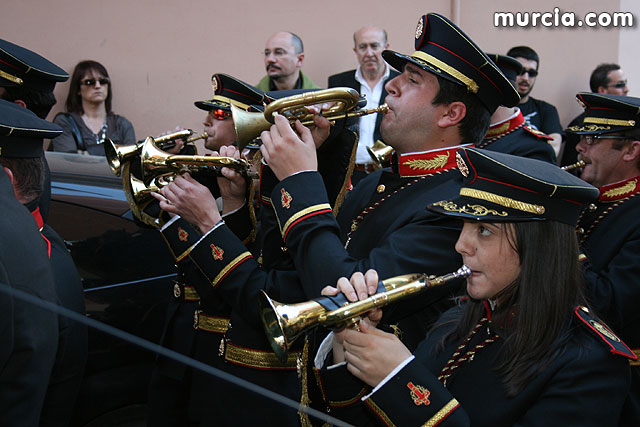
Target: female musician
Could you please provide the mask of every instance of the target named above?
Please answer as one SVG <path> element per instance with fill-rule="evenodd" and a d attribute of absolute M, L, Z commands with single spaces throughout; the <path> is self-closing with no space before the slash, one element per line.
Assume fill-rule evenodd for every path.
<path fill-rule="evenodd" d="M 428 207 L 438 213 L 462 218 L 465 223 L 455 248 L 472 272 L 467 281 L 467 295 L 458 306 L 446 312 L 412 356 L 395 335 L 381 331 L 373 326 L 380 317 L 379 311 L 361 323 L 360 331 L 348 330 L 338 333 L 333 341 L 333 363 L 346 362 L 346 370 L 374 389 L 367 388 L 344 372 L 344 366 L 321 370 L 321 380 L 332 415 L 360 425 L 375 420 L 391 425 L 545 425 L 617 425 L 619 414 L 630 384 L 628 358 L 634 358 L 632 352 L 588 309 L 582 292 L 578 248 L 574 228 L 582 204 L 598 196 L 598 190 L 551 164 L 475 149 L 458 150 L 459 169 L 466 178 L 458 199 L 438 202 Z M 353 301 L 357 292 L 373 293 L 377 285 L 377 273 L 370 271 L 339 280 L 338 287 Z M 324 294 L 337 294 L 337 288 L 326 288 Z"/>
<path fill-rule="evenodd" d="M 124 117 L 113 113 L 111 105 L 113 93 L 112 83 L 105 67 L 96 61 L 86 60 L 77 64 L 72 74 L 69 91 L 65 105 L 66 113 L 59 113 L 53 121 L 64 129 L 63 134 L 52 140 L 54 151 L 86 153 L 96 155 L 104 155 L 104 143 L 107 137 L 119 145 L 136 143 L 134 130 L 131 122 Z"/>

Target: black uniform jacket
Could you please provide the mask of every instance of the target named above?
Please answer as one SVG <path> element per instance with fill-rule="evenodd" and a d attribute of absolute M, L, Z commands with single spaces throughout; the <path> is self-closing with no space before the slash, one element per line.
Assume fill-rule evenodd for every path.
<path fill-rule="evenodd" d="M 483 148 L 492 151 L 540 160 L 556 164 L 556 158 L 554 150 L 548 142 L 552 138 L 540 131 L 525 125 L 524 119 L 520 111 L 516 116 L 505 122 L 493 125 L 489 129 L 486 136 L 480 143 L 475 145 L 479 148 Z"/>
<path fill-rule="evenodd" d="M 601 187 L 599 201 L 586 207 L 578 223 L 578 237 L 587 258 L 583 264 L 586 290 L 590 303 L 599 315 L 636 353 L 640 353 L 640 288 L 637 284 L 640 276 L 640 222 L 638 214 L 640 207 L 640 175 L 631 179 Z M 632 391 L 623 415 L 629 425 L 636 425 L 640 417 L 640 368 L 637 363 L 632 363 Z"/>
<path fill-rule="evenodd" d="M 371 174 L 349 194 L 336 218 L 326 196 L 321 177 L 316 172 L 303 172 L 287 178 L 276 185 L 269 198 L 273 205 L 283 246 L 294 262 L 297 271 L 261 270 L 251 254 L 224 224 L 207 234 L 188 254 L 210 280 L 224 298 L 228 298 L 235 309 L 241 310 L 260 327 L 256 302 L 259 291 L 264 289 L 273 299 L 283 302 L 298 302 L 317 297 L 326 285 L 335 285 L 338 278 L 371 268 L 377 269 L 382 279 L 410 272 L 422 272 L 439 275 L 451 272 L 460 267 L 461 261 L 454 248 L 461 226 L 460 222 L 426 211 L 427 204 L 455 196 L 459 190 L 461 176 L 455 168 L 455 147 L 400 157 L 396 172 L 385 170 Z M 460 282 L 443 288 L 426 291 L 427 300 L 438 303 L 459 288 Z M 422 297 L 406 302 L 396 314 L 398 318 L 404 318 L 427 305 Z M 411 322 L 406 326 L 411 329 L 418 328 L 416 344 L 425 334 L 420 323 Z M 393 318 L 394 309 L 386 311 Z"/>
<path fill-rule="evenodd" d="M 446 327 L 438 328 L 425 339 L 414 353 L 415 359 L 394 375 L 379 389 L 363 402 L 361 398 L 371 392 L 370 388 L 351 375 L 344 366 L 329 370 L 323 369 L 319 373 L 332 415 L 357 425 L 375 424 L 405 426 L 435 425 L 442 426 L 532 426 L 555 425 L 590 426 L 615 426 L 630 383 L 627 357 L 633 353 L 608 330 L 609 338 L 601 334 L 604 328 L 596 330 L 590 323 L 597 320 L 579 306 L 571 320 L 571 337 L 555 360 L 536 374 L 528 384 L 514 397 L 508 397 L 495 366 L 504 349 L 499 330 L 495 330 L 490 321 L 483 324 L 460 353 L 459 364 L 444 385 L 438 378 L 447 362 L 451 360 L 460 342 L 450 343 L 438 355 L 434 350 L 445 333 Z M 443 319 L 451 318 L 461 307 L 455 307 L 443 315 Z M 497 338 L 494 342 L 486 343 L 489 337 Z"/>
<path fill-rule="evenodd" d="M 0 293 L 0 426 L 37 426 L 55 358 L 58 341 L 58 323 L 56 314 Z M 2 211 L 0 223 L 0 283 L 51 302 L 57 301 L 45 242 L 38 231 L 35 221 L 26 208 L 15 199 L 12 186 L 6 174 L 0 170 L 0 204 Z"/>

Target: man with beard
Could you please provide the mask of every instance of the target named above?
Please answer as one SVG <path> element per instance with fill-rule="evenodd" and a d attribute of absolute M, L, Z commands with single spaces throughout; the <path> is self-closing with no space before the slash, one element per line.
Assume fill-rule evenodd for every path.
<path fill-rule="evenodd" d="M 389 48 L 386 31 L 382 28 L 367 26 L 354 33 L 354 50 L 359 64 L 358 68 L 330 76 L 328 80 L 328 87 L 351 87 L 366 97 L 367 101 L 366 109 L 376 108 L 383 103 L 387 93 L 384 87 L 387 82 L 395 77 L 400 73 L 391 69 L 382 58 L 382 51 Z M 371 157 L 367 151 L 367 147 L 373 146 L 374 142 L 382 139 L 380 132 L 380 124 L 382 120 L 383 114 L 370 114 L 358 118 L 348 119 L 345 125 L 350 126 L 358 124 L 358 132 L 359 138 L 352 181 L 354 185 L 369 173 L 375 170 Z"/>
<path fill-rule="evenodd" d="M 580 138 L 576 149 L 586 164 L 580 177 L 600 189 L 600 196 L 598 201 L 589 205 L 581 214 L 576 229 L 580 244 L 584 252 L 583 265 L 587 297 L 595 311 L 636 353 L 640 355 L 640 289 L 636 284 L 640 271 L 640 228 L 638 222 L 640 183 L 640 98 L 584 92 L 577 95 L 578 102 L 585 108 L 585 115 L 580 124 L 565 129 Z M 631 390 L 624 407 L 620 425 L 636 425 L 640 415 L 640 370 L 637 363 L 632 363 L 632 381 Z"/>
<path fill-rule="evenodd" d="M 301 68 L 305 57 L 303 44 L 301 39 L 296 34 L 289 32 L 277 32 L 267 40 L 264 52 L 265 67 L 267 74 L 256 86 L 259 90 L 266 91 L 300 89 L 311 89 L 320 88 L 312 80 L 301 71 Z"/>
<path fill-rule="evenodd" d="M 516 88 L 521 98 L 519 107 L 528 125 L 552 137 L 550 143 L 554 150 L 556 155 L 558 155 L 561 147 L 562 137 L 562 128 L 556 107 L 544 101 L 536 99 L 529 95 L 534 86 L 538 74 L 539 62 L 538 54 L 531 48 L 527 46 L 519 46 L 511 48 L 506 55 L 515 58 L 522 64 L 523 70 L 516 80 Z"/>

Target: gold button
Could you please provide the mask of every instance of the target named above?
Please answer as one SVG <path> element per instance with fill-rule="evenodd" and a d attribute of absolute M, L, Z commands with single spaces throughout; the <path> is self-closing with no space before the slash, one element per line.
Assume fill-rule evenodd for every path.
<path fill-rule="evenodd" d="M 577 234 L 580 235 L 584 234 L 584 229 L 580 227 L 581 228 L 577 228 L 576 231 Z"/>
<path fill-rule="evenodd" d="M 589 203 L 588 210 L 591 212 L 593 212 L 597 210 L 597 205 L 596 205 L 592 203 L 590 205 Z"/>
<path fill-rule="evenodd" d="M 379 193 L 383 193 L 384 192 L 386 188 L 385 185 L 382 184 L 378 186 L 376 190 L 378 194 Z"/>
<path fill-rule="evenodd" d="M 175 285 L 174 283 L 173 293 L 175 298 L 179 298 L 181 296 L 181 292 L 180 285 L 176 283 Z"/>

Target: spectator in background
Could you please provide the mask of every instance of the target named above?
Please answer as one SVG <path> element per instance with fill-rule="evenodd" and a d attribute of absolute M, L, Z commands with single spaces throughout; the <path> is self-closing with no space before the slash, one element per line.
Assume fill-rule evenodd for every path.
<path fill-rule="evenodd" d="M 54 122 L 63 128 L 64 133 L 52 141 L 54 151 L 69 152 L 76 152 L 95 155 L 104 155 L 104 143 L 107 138 L 111 139 L 115 144 L 123 145 L 134 144 L 136 140 L 133 126 L 127 119 L 112 112 L 112 104 L 113 88 L 106 68 L 96 61 L 86 60 L 77 64 L 72 75 L 69 91 L 65 105 L 66 113 L 60 113 L 55 117 Z"/>
<path fill-rule="evenodd" d="M 382 51 L 389 48 L 386 31 L 382 28 L 367 26 L 354 33 L 354 50 L 359 64 L 357 69 L 347 71 L 328 77 L 328 87 L 351 87 L 366 97 L 367 101 L 366 109 L 376 108 L 383 103 L 387 93 L 384 87 L 386 82 L 396 77 L 399 73 L 391 69 L 382 58 Z M 351 183 L 355 184 L 375 169 L 371 157 L 367 151 L 367 147 L 373 146 L 374 142 L 382 139 L 380 132 L 380 124 L 382 120 L 383 114 L 374 114 L 346 120 L 346 125 L 351 126 L 358 122 L 358 133 L 359 137 L 354 170 Z"/>
<path fill-rule="evenodd" d="M 604 63 L 597 66 L 591 74 L 590 81 L 590 88 L 593 93 L 617 95 L 627 95 L 629 91 L 627 85 L 627 80 L 625 75 L 620 66 L 614 63 Z M 577 154 L 576 147 L 579 141 L 579 137 L 572 133 L 565 134 L 565 142 L 561 158 L 561 166 L 569 165 L 577 162 Z M 573 127 L 579 125 L 585 117 L 584 111 L 569 123 L 568 127 Z"/>
<path fill-rule="evenodd" d="M 538 55 L 532 48 L 525 46 L 518 46 L 511 48 L 506 55 L 515 58 L 522 64 L 523 70 L 516 80 L 516 88 L 521 98 L 519 107 L 528 125 L 549 135 L 552 139 L 550 143 L 557 157 L 559 153 L 562 141 L 562 128 L 556 107 L 544 101 L 536 99 L 529 95 L 534 86 L 538 74 L 539 64 L 539 59 Z"/>
<path fill-rule="evenodd" d="M 289 32 L 277 32 L 267 40 L 264 52 L 265 69 L 267 73 L 256 86 L 259 90 L 266 91 L 300 89 L 311 89 L 320 88 L 314 82 L 301 71 L 301 68 L 305 57 L 303 44 L 301 39 L 296 34 Z"/>

